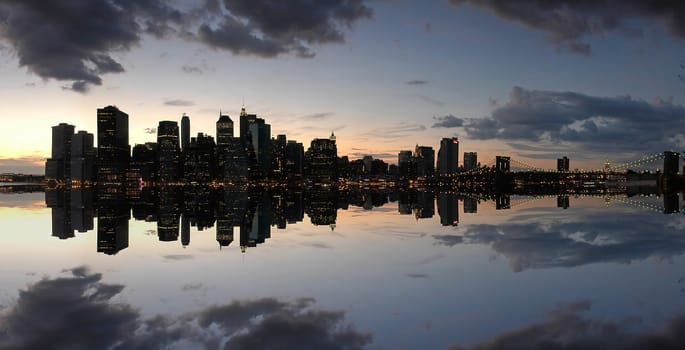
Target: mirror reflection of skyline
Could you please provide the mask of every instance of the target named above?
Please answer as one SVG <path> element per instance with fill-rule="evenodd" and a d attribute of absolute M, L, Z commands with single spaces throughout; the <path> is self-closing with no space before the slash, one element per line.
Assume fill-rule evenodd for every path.
<path fill-rule="evenodd" d="M 273 228 L 281 230 L 308 218 L 312 225 L 329 227 L 335 231 L 339 210 L 348 210 L 351 206 L 368 210 L 396 203 L 398 215 L 412 215 L 418 220 L 437 218 L 442 226 L 461 226 L 460 214 L 478 214 L 479 206 L 487 204 L 498 210 L 506 210 L 526 202 L 544 198 L 555 198 L 556 207 L 562 210 L 568 209 L 579 195 L 561 193 L 538 196 L 499 194 L 487 195 L 409 190 L 401 191 L 380 190 L 368 191 L 343 191 L 331 190 L 309 191 L 297 189 L 247 191 L 198 186 L 186 188 L 179 187 L 163 189 L 147 188 L 128 198 L 124 193 L 114 192 L 99 197 L 94 188 L 50 189 L 45 191 L 45 203 L 52 211 L 52 236 L 64 239 L 75 237 L 75 232 L 84 233 L 97 230 L 97 252 L 113 255 L 129 246 L 129 220 L 156 222 L 156 233 L 160 242 L 180 242 L 183 247 L 191 244 L 191 226 L 198 231 L 214 230 L 219 248 L 235 245 L 236 239 L 242 252 L 258 246 L 271 237 Z M 680 213 L 680 198 L 678 193 L 658 194 L 637 191 L 623 194 L 592 194 L 588 196 L 603 198 L 607 204 L 614 202 L 635 206 L 646 210 L 667 214 Z"/>

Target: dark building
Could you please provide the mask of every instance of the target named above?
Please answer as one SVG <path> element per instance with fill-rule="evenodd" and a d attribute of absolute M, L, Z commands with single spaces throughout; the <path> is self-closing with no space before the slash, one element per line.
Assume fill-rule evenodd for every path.
<path fill-rule="evenodd" d="M 190 121 L 189 116 L 188 116 L 184 113 L 181 119 L 181 147 L 182 151 L 185 151 L 186 147 L 189 145 L 190 141 Z"/>
<path fill-rule="evenodd" d="M 212 137 L 199 132 L 197 137 L 192 138 L 190 143 L 187 149 L 184 153 L 184 177 L 187 181 L 191 181 L 201 183 L 207 183 L 213 181 L 216 173 L 215 169 L 216 165 L 215 158 L 215 143 Z"/>
<path fill-rule="evenodd" d="M 95 214 L 93 198 L 93 189 L 88 187 L 85 188 L 72 188 L 70 192 L 71 212 L 71 222 L 73 229 L 83 233 L 94 229 L 94 216 Z"/>
<path fill-rule="evenodd" d="M 329 139 L 313 139 L 309 148 L 305 154 L 305 172 L 307 177 L 311 180 L 313 184 L 328 185 L 336 180 L 336 173 L 335 166 L 337 158 L 337 148 L 335 135 L 332 133 Z"/>
<path fill-rule="evenodd" d="M 426 191 L 424 192 L 418 192 L 416 195 L 416 200 L 412 209 L 416 218 L 417 219 L 432 218 L 435 212 L 435 195 L 431 192 Z"/>
<path fill-rule="evenodd" d="M 190 243 L 190 228 L 191 224 L 189 219 L 187 215 L 183 214 L 182 214 L 180 219 L 181 221 L 181 243 L 183 247 L 187 247 Z"/>
<path fill-rule="evenodd" d="M 473 170 L 477 168 L 478 166 L 477 156 L 477 152 L 464 152 L 464 170 L 467 171 Z"/>
<path fill-rule="evenodd" d="M 426 146 L 418 146 L 417 144 L 413 157 L 413 161 L 416 165 L 416 176 L 420 177 L 424 177 L 433 176 L 435 169 L 435 153 L 432 147 Z"/>
<path fill-rule="evenodd" d="M 143 144 L 138 144 L 134 146 L 129 173 L 132 174 L 132 181 L 144 182 L 142 183 L 152 184 L 156 182 L 158 165 L 158 147 L 157 143 L 151 142 Z"/>
<path fill-rule="evenodd" d="M 74 237 L 74 230 L 72 226 L 71 219 L 70 191 L 63 188 L 59 188 L 55 189 L 49 189 L 45 191 L 45 201 L 47 207 L 51 208 L 52 230 L 52 236 L 61 239 L 66 239 Z"/>
<path fill-rule="evenodd" d="M 65 123 L 61 123 L 58 125 L 52 127 L 52 139 L 51 158 L 46 161 L 45 168 L 46 180 L 55 180 L 61 182 L 69 182 L 71 175 L 71 145 L 74 132 L 74 126 Z"/>
<path fill-rule="evenodd" d="M 227 146 L 217 146 L 217 173 L 219 180 L 231 183 L 238 183 L 247 181 L 248 177 L 248 158 L 240 138 L 236 137 L 233 137 Z"/>
<path fill-rule="evenodd" d="M 457 194 L 449 193 L 438 193 L 437 203 L 438 205 L 438 213 L 440 217 L 440 221 L 443 226 L 457 226 L 459 223 L 458 200 Z"/>
<path fill-rule="evenodd" d="M 440 148 L 438 152 L 437 163 L 437 170 L 439 175 L 451 175 L 456 173 L 458 169 L 458 165 L 459 145 L 459 141 L 457 137 L 453 138 L 443 138 L 440 143 Z"/>
<path fill-rule="evenodd" d="M 403 150 L 398 153 L 398 159 L 399 177 L 406 178 L 413 177 L 412 164 L 412 152 L 408 150 Z"/>
<path fill-rule="evenodd" d="M 284 180 L 286 171 L 285 170 L 287 162 L 286 159 L 286 150 L 287 142 L 286 135 L 277 135 L 277 137 L 271 140 L 272 146 L 272 163 L 270 171 L 270 178 L 277 180 Z"/>
<path fill-rule="evenodd" d="M 104 253 L 108 255 L 113 255 L 128 247 L 129 241 L 129 227 L 128 223 L 129 217 L 129 213 L 127 205 L 120 200 L 108 200 L 99 203 L 99 207 L 97 211 L 98 222 L 97 227 L 97 252 Z"/>
<path fill-rule="evenodd" d="M 380 159 L 373 159 L 371 163 L 371 168 L 369 174 L 375 176 L 387 176 L 388 174 L 388 164 L 384 161 Z"/>
<path fill-rule="evenodd" d="M 220 115 L 216 123 L 216 142 L 217 146 L 222 147 L 226 147 L 230 145 L 234 136 L 234 123 L 231 118 L 227 115 Z"/>
<path fill-rule="evenodd" d="M 172 183 L 178 180 L 181 173 L 179 134 L 178 123 L 174 121 L 160 121 L 158 126 L 157 133 L 158 154 L 159 158 L 158 165 L 158 182 L 165 183 Z"/>
<path fill-rule="evenodd" d="M 478 202 L 478 198 L 469 197 L 465 197 L 464 200 L 463 204 L 464 208 L 464 213 L 477 213 Z"/>
<path fill-rule="evenodd" d="M 565 157 L 557 159 L 557 171 L 560 172 L 568 172 L 570 167 L 569 158 Z"/>
<path fill-rule="evenodd" d="M 73 186 L 86 185 L 91 184 L 94 179 L 95 161 L 94 135 L 85 131 L 80 131 L 74 135 L 71 144 L 71 181 Z"/>
<path fill-rule="evenodd" d="M 303 179 L 304 173 L 304 148 L 302 143 L 297 142 L 293 140 L 288 140 L 286 144 L 286 151 L 285 158 L 286 162 L 285 167 L 286 178 L 290 181 L 299 181 Z"/>
<path fill-rule="evenodd" d="M 257 168 L 255 172 L 258 176 L 263 177 L 268 176 L 271 164 L 272 153 L 271 146 L 271 125 L 267 124 L 262 118 L 255 118 L 249 125 L 249 134 L 251 138 L 252 151 L 254 152 Z"/>
<path fill-rule="evenodd" d="M 128 115 L 114 106 L 108 106 L 97 110 L 97 125 L 98 129 L 97 144 L 96 169 L 97 183 L 101 185 L 112 185 L 119 186 L 124 182 L 126 171 L 129 165 L 130 158 L 129 133 L 128 127 L 129 125 Z"/>

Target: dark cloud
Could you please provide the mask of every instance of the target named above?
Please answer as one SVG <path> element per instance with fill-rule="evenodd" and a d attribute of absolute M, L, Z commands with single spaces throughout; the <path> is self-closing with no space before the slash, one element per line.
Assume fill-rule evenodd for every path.
<path fill-rule="evenodd" d="M 685 253 L 685 237 L 681 226 L 673 216 L 643 215 L 635 214 L 627 215 L 620 221 L 608 220 L 603 213 L 588 213 L 577 216 L 576 222 L 565 219 L 555 218 L 542 222 L 536 216 L 533 222 L 508 222 L 501 225 L 479 224 L 466 226 L 463 236 L 453 235 L 433 235 L 438 244 L 450 246 L 461 244 L 485 244 L 508 259 L 512 270 L 517 272 L 529 269 L 572 267 L 601 262 L 626 263 L 648 259 L 663 261 Z M 644 232 L 650 232 L 649 239 L 645 239 Z"/>
<path fill-rule="evenodd" d="M 421 100 L 429 104 L 440 107 L 442 107 L 446 104 L 444 102 L 434 98 L 427 96 L 419 94 L 414 95 Z"/>
<path fill-rule="evenodd" d="M 431 128 L 450 128 L 461 127 L 464 123 L 464 119 L 455 117 L 454 115 L 447 115 L 440 117 L 432 117 L 436 121 Z"/>
<path fill-rule="evenodd" d="M 145 128 L 144 131 L 147 134 L 156 134 L 157 130 L 157 128 Z"/>
<path fill-rule="evenodd" d="M 494 110 L 490 116 L 483 118 L 474 118 L 465 120 L 464 127 L 468 137 L 475 139 L 496 139 L 504 141 L 522 141 L 541 144 L 562 144 L 570 150 L 581 153 L 600 154 L 619 152 L 637 152 L 635 145 L 639 143 L 639 154 L 658 152 L 675 148 L 679 149 L 685 146 L 685 108 L 668 100 L 659 99 L 650 102 L 626 96 L 612 97 L 596 97 L 573 92 L 560 92 L 540 90 L 529 90 L 519 87 L 514 87 L 507 102 Z"/>
<path fill-rule="evenodd" d="M 84 93 L 93 85 L 101 85 L 103 74 L 124 72 L 124 67 L 115 59 L 115 54 L 129 51 L 141 42 L 142 35 L 147 34 L 159 38 L 177 37 L 191 41 L 197 41 L 214 48 L 227 50 L 235 54 L 247 54 L 265 57 L 273 57 L 283 54 L 294 54 L 300 57 L 313 57 L 313 45 L 344 42 L 344 31 L 357 21 L 371 16 L 371 9 L 361 0 L 334 0 L 314 3 L 306 0 L 291 1 L 287 3 L 265 0 L 256 1 L 234 0 L 197 2 L 194 6 L 186 4 L 182 11 L 175 7 L 180 5 L 160 0 L 78 0 L 45 2 L 41 0 L 1 0 L 0 5 L 0 40 L 5 41 L 19 59 L 19 65 L 42 78 L 68 82 L 66 89 Z M 198 73 L 192 66 L 182 68 L 185 73 Z"/>
<path fill-rule="evenodd" d="M 101 274 L 90 273 L 81 268 L 71 270 L 72 276 L 52 279 L 44 279 L 19 292 L 18 300 L 0 319 L 0 349 L 104 349 L 130 336 L 139 326 L 138 311 L 127 305 L 111 303 L 110 300 L 123 289 L 122 285 L 101 283 Z"/>
<path fill-rule="evenodd" d="M 163 104 L 167 106 L 193 106 L 195 103 L 192 101 L 180 99 L 173 99 L 169 100 L 166 100 Z"/>
<path fill-rule="evenodd" d="M 300 119 L 309 120 L 321 120 L 326 119 L 334 115 L 334 113 L 328 112 L 323 112 L 321 113 L 316 113 L 307 115 L 300 117 Z"/>
<path fill-rule="evenodd" d="M 580 54 L 586 55 L 591 53 L 591 46 L 583 41 L 585 37 L 592 35 L 615 31 L 630 37 L 642 36 L 641 30 L 632 26 L 636 20 L 652 21 L 664 24 L 675 38 L 685 39 L 685 3 L 675 0 L 660 1 L 624 0 L 572 1 L 563 0 L 545 1 L 472 0 L 449 0 L 454 5 L 459 6 L 467 3 L 473 6 L 484 8 L 505 19 L 520 23 L 533 29 L 546 32 L 551 40 L 561 49 Z"/>
<path fill-rule="evenodd" d="M 78 92 L 86 92 L 90 85 L 102 85 L 101 75 L 109 73 L 119 73 L 124 71 L 123 66 L 113 58 L 112 53 L 127 51 L 140 42 L 140 33 L 147 32 L 160 35 L 164 32 L 165 22 L 180 18 L 180 13 L 168 7 L 160 0 L 133 1 L 127 0 L 80 0 L 49 2 L 38 0 L 15 1 L 7 0 L 0 2 L 0 37 L 10 44 L 19 59 L 19 65 L 45 79 L 53 79 L 72 82 L 68 88 Z"/>
<path fill-rule="evenodd" d="M 412 80 L 405 82 L 405 84 L 410 85 L 425 85 L 429 83 L 428 81 L 424 80 Z"/>
<path fill-rule="evenodd" d="M 228 50 L 236 54 L 250 54 L 265 57 L 273 57 L 283 54 L 292 53 L 299 57 L 308 58 L 315 55 L 310 46 L 315 44 L 340 43 L 344 41 L 343 29 L 349 27 L 358 20 L 371 17 L 373 11 L 360 0 L 335 0 L 315 3 L 305 0 L 292 1 L 285 3 L 267 0 L 224 0 L 222 3 L 228 14 L 224 15 L 218 25 L 204 24 L 200 26 L 198 34 L 200 40 L 211 47 Z M 215 2 L 214 7 L 218 7 Z"/>
<path fill-rule="evenodd" d="M 679 315 L 670 320 L 662 330 L 654 332 L 646 332 L 639 334 L 632 333 L 628 331 L 636 321 L 628 319 L 615 322 L 610 321 L 589 319 L 582 314 L 591 308 L 590 301 L 583 301 L 572 304 L 561 305 L 553 310 L 545 321 L 528 325 L 519 329 L 500 334 L 482 343 L 471 346 L 452 345 L 450 350 L 475 350 L 560 349 L 572 350 L 589 349 L 616 349 L 621 350 L 644 349 L 679 349 L 685 347 L 685 316 Z"/>
<path fill-rule="evenodd" d="M 185 254 L 171 254 L 167 255 L 164 255 L 163 258 L 167 260 L 189 260 L 195 258 L 191 255 Z"/>
<path fill-rule="evenodd" d="M 69 270 L 70 276 L 41 280 L 20 291 L 18 299 L 0 315 L 0 349 L 105 349 L 109 348 L 132 349 L 185 348 L 209 348 L 244 349 L 262 348 L 267 349 L 361 349 L 371 341 L 371 335 L 357 331 L 344 322 L 344 313 L 339 311 L 312 310 L 314 299 L 300 299 L 292 301 L 283 301 L 270 298 L 236 301 L 229 304 L 212 306 L 202 310 L 175 316 L 160 315 L 144 320 L 140 311 L 127 304 L 113 302 L 112 299 L 122 291 L 123 285 L 101 283 L 102 276 L 83 267 Z"/>
<path fill-rule="evenodd" d="M 181 68 L 181 69 L 184 73 L 191 74 L 196 74 L 200 75 L 204 73 L 203 69 L 199 67 L 195 66 L 183 65 Z"/>
<path fill-rule="evenodd" d="M 420 279 L 427 278 L 428 276 L 427 274 L 423 273 L 407 273 L 406 276 L 411 278 Z"/>
<path fill-rule="evenodd" d="M 391 140 L 395 139 L 404 138 L 411 136 L 416 132 L 425 131 L 426 127 L 420 124 L 415 124 L 399 123 L 394 126 L 389 126 L 378 129 L 374 129 L 361 135 L 371 137 Z"/>
<path fill-rule="evenodd" d="M 305 246 L 322 249 L 333 249 L 333 246 L 330 245 L 322 242 L 306 242 L 302 244 Z"/>

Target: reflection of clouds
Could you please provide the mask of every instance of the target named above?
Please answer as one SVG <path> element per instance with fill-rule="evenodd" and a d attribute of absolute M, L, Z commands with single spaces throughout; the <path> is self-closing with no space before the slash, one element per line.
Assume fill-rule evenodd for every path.
<path fill-rule="evenodd" d="M 192 255 L 182 254 L 170 254 L 168 255 L 164 255 L 163 258 L 167 260 L 189 260 L 193 259 L 193 256 Z"/>
<path fill-rule="evenodd" d="M 334 247 L 330 245 L 323 242 L 306 242 L 302 244 L 305 246 L 322 249 L 333 249 Z"/>
<path fill-rule="evenodd" d="M 648 258 L 663 260 L 682 254 L 685 250 L 685 233 L 681 228 L 683 224 L 682 219 L 671 216 L 625 215 L 619 220 L 596 212 L 571 218 L 575 221 L 563 221 L 511 222 L 498 225 L 487 224 L 471 225 L 466 227 L 463 236 L 445 235 L 433 235 L 438 244 L 450 246 L 463 243 L 487 244 L 498 253 L 507 256 L 514 272 L 534 268 L 570 267 L 599 262 L 610 262 L 627 263 Z"/>
<path fill-rule="evenodd" d="M 591 305 L 589 301 L 581 302 L 560 306 L 553 310 L 544 322 L 531 324 L 522 328 L 500 334 L 480 344 L 467 347 L 454 344 L 450 349 L 455 350 L 462 350 L 471 349 L 475 350 L 518 349 L 620 349 L 624 350 L 633 349 L 685 349 L 685 316 L 678 316 L 672 319 L 662 331 L 654 333 L 633 334 L 627 331 L 636 320 L 627 320 L 620 322 L 614 322 L 599 320 L 594 320 L 583 317 L 582 312 L 589 310 Z"/>
<path fill-rule="evenodd" d="M 312 310 L 313 299 L 300 299 L 293 301 L 284 301 L 268 298 L 232 302 L 226 305 L 213 306 L 200 311 L 176 316 L 158 316 L 148 319 L 142 319 L 140 312 L 130 305 L 111 301 L 125 286 L 101 283 L 101 274 L 89 272 L 85 267 L 69 270 L 71 276 L 40 280 L 19 293 L 18 300 L 0 315 L 0 348 L 43 349 L 105 349 L 109 348 L 128 349 L 184 348 L 247 349 L 261 348 L 272 349 L 360 349 L 371 341 L 371 335 L 355 331 L 351 326 L 343 324 L 344 312 L 338 311 Z"/>

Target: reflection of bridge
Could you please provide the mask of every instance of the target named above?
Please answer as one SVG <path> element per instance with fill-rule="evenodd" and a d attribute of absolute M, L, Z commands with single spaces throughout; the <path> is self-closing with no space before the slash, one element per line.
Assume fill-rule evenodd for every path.
<path fill-rule="evenodd" d="M 529 203 L 541 200 L 553 198 L 557 198 L 557 207 L 565 209 L 569 208 L 571 204 L 570 198 L 603 198 L 607 207 L 616 202 L 632 206 L 638 208 L 666 214 L 685 213 L 685 209 L 681 209 L 679 205 L 679 198 L 677 193 L 664 194 L 660 196 L 644 195 L 628 196 L 630 195 L 615 193 L 606 193 L 604 194 L 584 194 L 568 195 L 550 194 L 527 196 L 516 196 L 512 198 L 507 195 L 502 195 L 508 199 L 495 200 L 496 209 L 507 209 L 519 207 Z M 660 198 L 663 204 L 659 205 L 651 201 L 644 200 L 641 198 Z M 506 201 L 511 204 L 507 207 L 500 207 L 496 205 L 500 201 Z"/>

